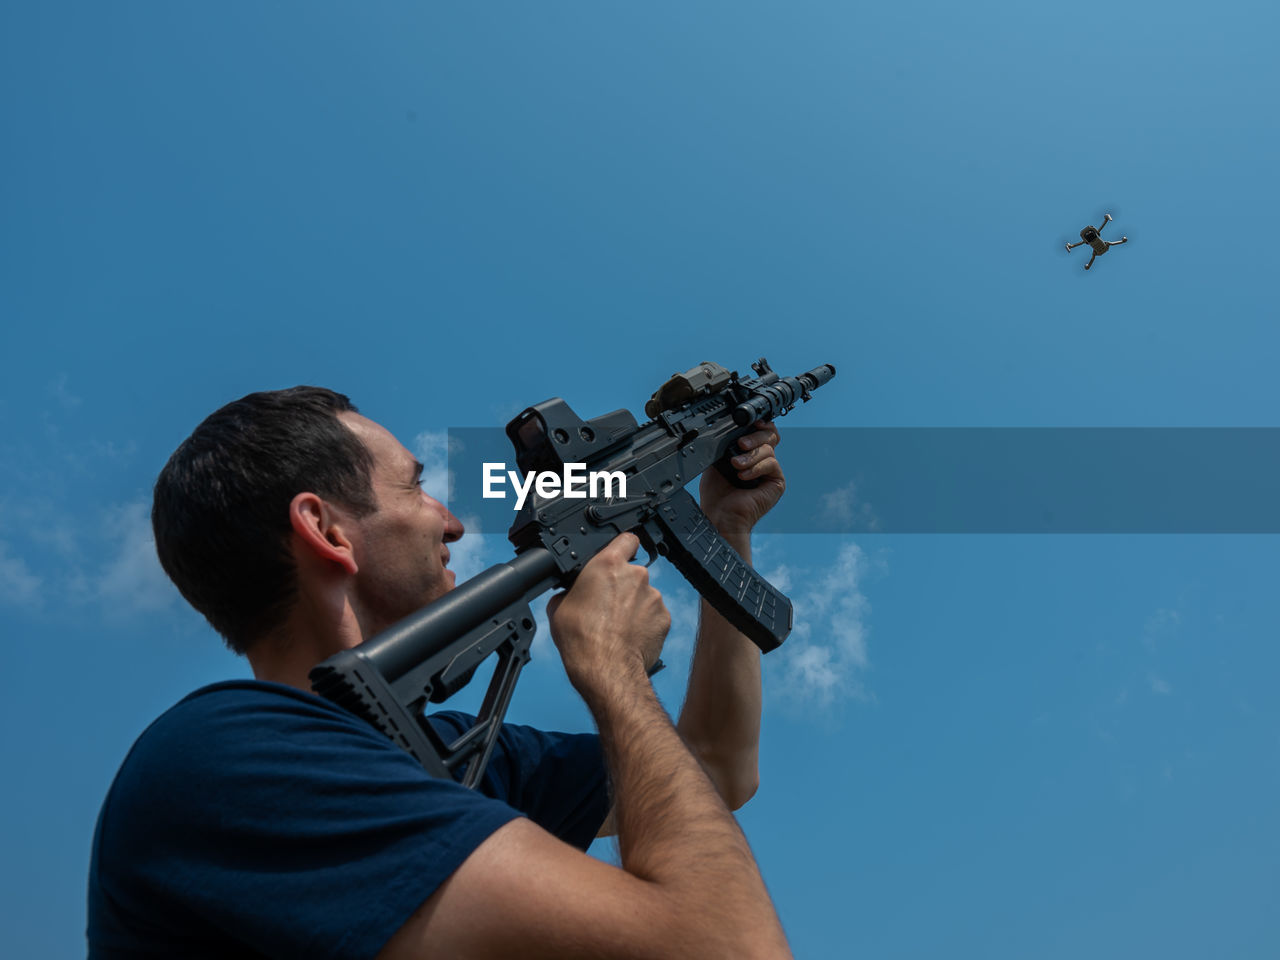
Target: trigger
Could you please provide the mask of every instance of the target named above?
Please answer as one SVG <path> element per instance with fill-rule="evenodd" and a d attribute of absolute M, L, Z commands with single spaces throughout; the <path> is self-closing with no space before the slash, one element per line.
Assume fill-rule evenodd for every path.
<path fill-rule="evenodd" d="M 636 530 L 641 545 L 649 559 L 643 564 L 646 569 L 650 567 L 663 552 L 661 548 L 661 535 L 655 538 L 654 533 L 646 526 L 642 526 Z"/>

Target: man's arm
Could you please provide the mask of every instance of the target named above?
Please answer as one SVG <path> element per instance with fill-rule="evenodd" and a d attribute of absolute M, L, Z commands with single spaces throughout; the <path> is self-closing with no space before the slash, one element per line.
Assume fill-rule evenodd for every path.
<path fill-rule="evenodd" d="M 405 924 L 379 956 L 385 960 L 418 957 L 706 957 L 781 958 L 790 956 L 782 930 L 744 836 L 713 786 L 672 725 L 647 680 L 646 669 L 658 655 L 669 621 L 659 594 L 649 585 L 646 569 L 629 563 L 639 541 L 625 534 L 589 563 L 571 590 L 548 605 L 554 634 L 570 679 L 594 715 L 612 776 L 622 864 L 621 870 L 585 855 L 525 820 L 513 821 L 492 834 Z"/>
<path fill-rule="evenodd" d="M 754 794 L 759 782 L 758 753 L 762 706 L 760 650 L 707 602 L 701 599 L 698 631 L 686 694 L 677 728 L 731 811 L 741 808 Z M 750 532 L 761 517 L 778 501 L 785 490 L 785 478 L 775 454 L 780 437 L 774 424 L 761 422 L 757 431 L 738 440 L 741 450 L 734 464 L 742 480 L 760 480 L 754 488 L 737 488 L 727 482 L 716 469 L 703 472 L 700 490 L 701 505 L 718 531 L 743 559 L 751 563 Z M 611 809 L 597 836 L 605 837 L 617 834 L 616 816 Z"/>
<path fill-rule="evenodd" d="M 685 699 L 677 729 L 701 761 L 730 809 L 738 809 L 753 795 L 758 784 L 758 752 L 762 703 L 760 650 L 703 599 L 700 605 L 699 631 Z M 773 423 L 759 423 L 757 431 L 740 439 L 741 452 L 734 460 L 740 479 L 760 481 L 752 488 L 737 488 L 728 483 L 715 469 L 704 472 L 700 492 L 702 508 L 722 536 L 750 564 L 751 558 L 750 532 L 761 517 L 778 501 L 785 489 L 785 478 L 775 453 L 780 438 Z"/>

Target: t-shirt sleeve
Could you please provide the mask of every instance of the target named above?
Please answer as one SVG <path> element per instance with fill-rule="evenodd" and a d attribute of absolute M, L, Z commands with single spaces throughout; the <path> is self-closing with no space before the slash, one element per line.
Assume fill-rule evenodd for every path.
<path fill-rule="evenodd" d="M 495 830 L 521 814 L 513 806 L 427 774 L 413 758 L 362 721 L 312 696 L 197 697 L 180 705 L 143 735 L 128 759 L 103 810 L 96 861 L 111 862 L 111 873 L 102 879 L 102 895 L 123 915 L 146 918 L 155 927 L 171 924 L 176 938 L 206 929 L 242 942 L 245 954 L 308 958 L 373 957 L 425 899 Z M 110 941 L 110 930 L 100 930 L 99 942 Z"/>
<path fill-rule="evenodd" d="M 606 767 L 597 734 L 570 734 L 544 731 L 518 724 L 503 724 L 489 765 L 480 784 L 481 793 L 501 799 L 559 838 L 585 851 L 598 832 L 608 813 L 609 801 Z M 475 721 L 470 716 L 450 711 L 432 714 L 431 720 L 443 734 L 446 729 L 456 738 Z"/>

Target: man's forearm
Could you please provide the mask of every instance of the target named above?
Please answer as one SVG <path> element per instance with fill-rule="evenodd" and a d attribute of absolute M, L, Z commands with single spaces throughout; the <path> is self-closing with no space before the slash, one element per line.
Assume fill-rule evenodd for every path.
<path fill-rule="evenodd" d="M 708 603 L 702 600 L 696 648 L 691 667 L 687 694 L 678 723 L 679 732 L 706 768 L 723 798 L 735 810 L 752 797 L 758 784 L 758 751 L 762 704 L 760 655 L 758 647 L 733 627 Z M 751 557 L 749 532 L 721 531 L 730 544 L 749 564 Z"/>
<path fill-rule="evenodd" d="M 704 943 L 689 955 L 790 957 L 777 917 L 745 837 L 707 776 L 681 740 L 648 683 L 642 680 L 626 686 L 618 685 L 606 695 L 588 696 L 588 704 L 595 715 L 613 782 L 615 814 L 623 869 L 671 893 L 673 909 L 688 913 Z"/>

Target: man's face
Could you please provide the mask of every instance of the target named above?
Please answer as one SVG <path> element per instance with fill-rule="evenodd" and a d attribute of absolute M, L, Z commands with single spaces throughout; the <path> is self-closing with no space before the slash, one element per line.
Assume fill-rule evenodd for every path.
<path fill-rule="evenodd" d="M 423 465 L 382 426 L 356 413 L 344 412 L 338 416 L 364 443 L 373 458 L 371 480 L 377 510 L 355 522 L 358 533 L 357 554 L 357 588 L 366 638 L 447 593 L 455 584 L 455 573 L 447 568 L 450 554 L 446 544 L 459 540 L 465 529 L 442 503 L 427 495 L 418 485 Z"/>

